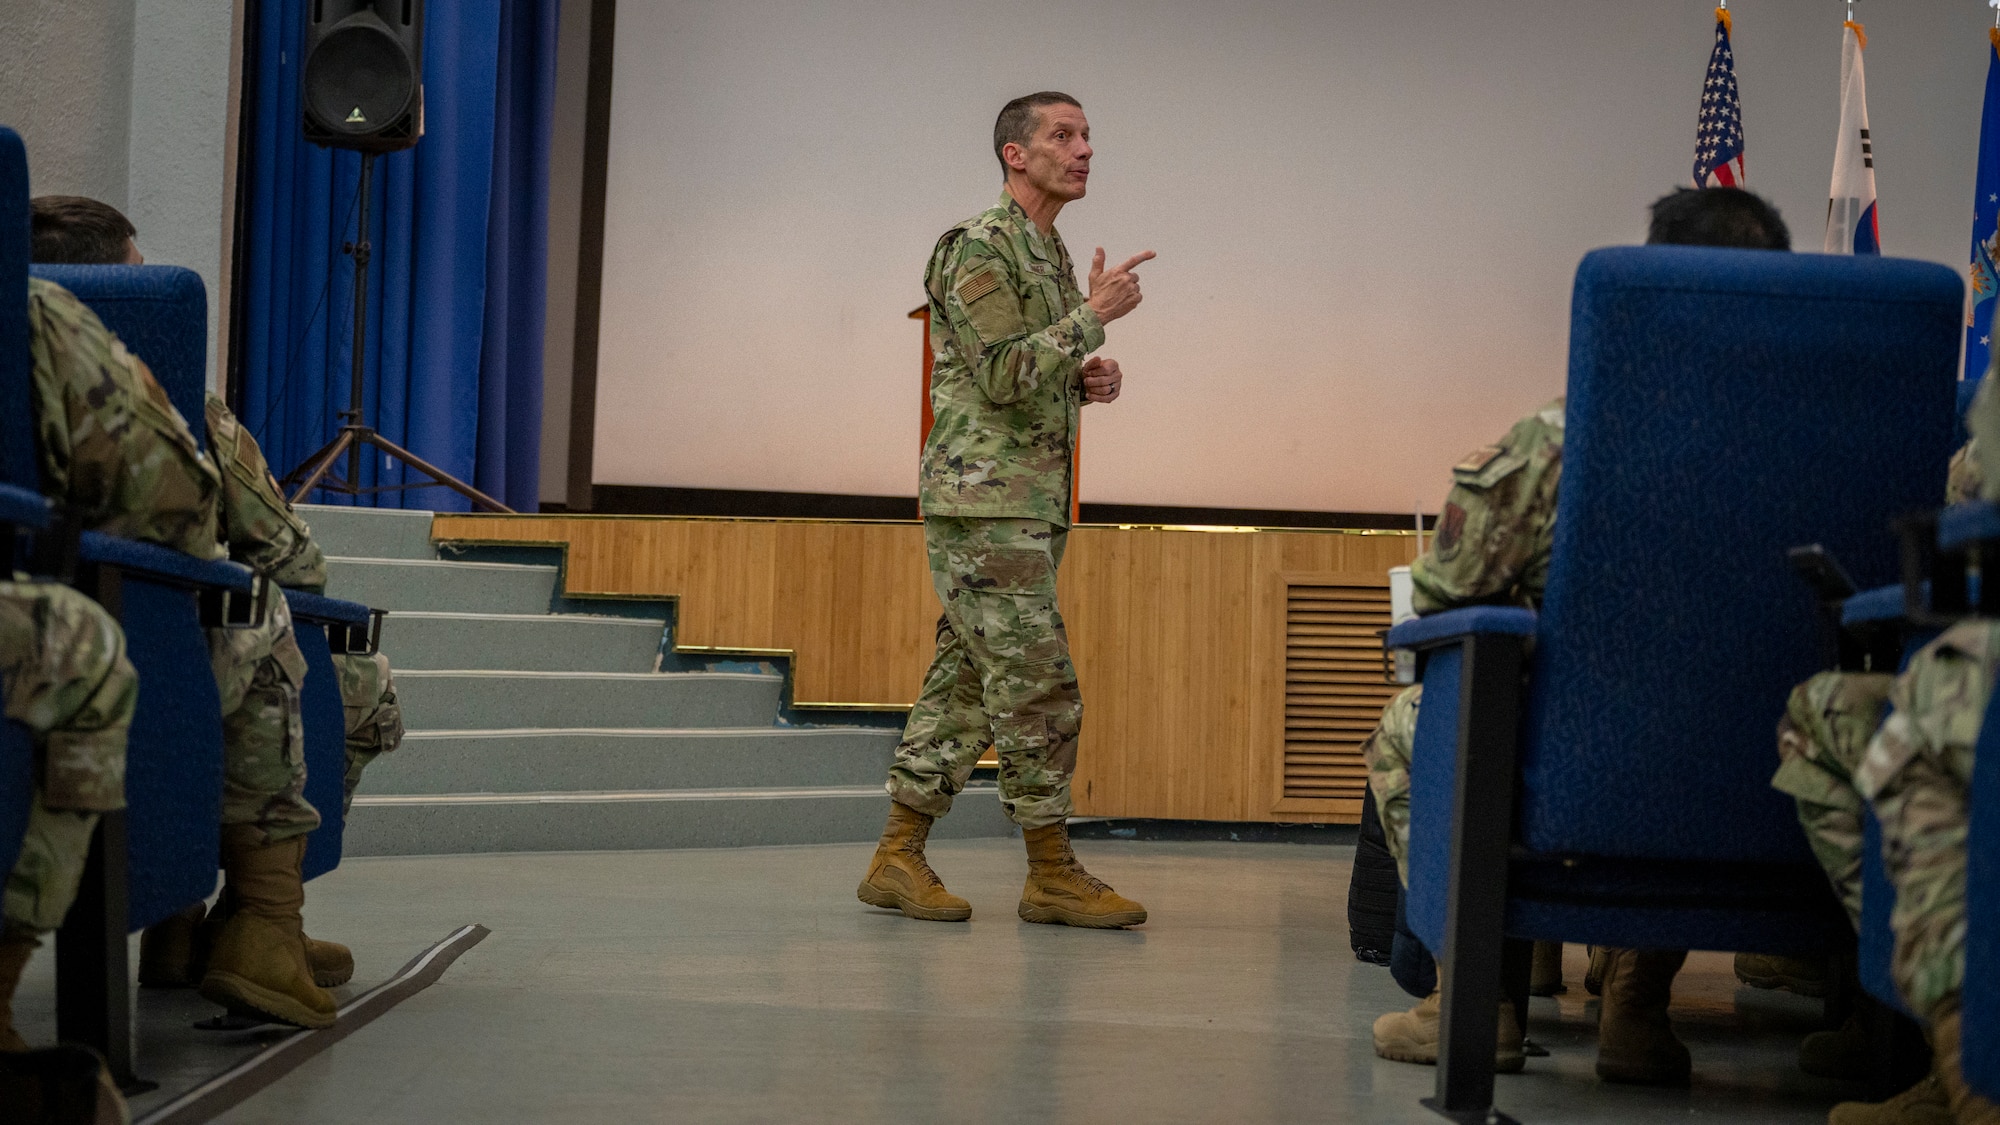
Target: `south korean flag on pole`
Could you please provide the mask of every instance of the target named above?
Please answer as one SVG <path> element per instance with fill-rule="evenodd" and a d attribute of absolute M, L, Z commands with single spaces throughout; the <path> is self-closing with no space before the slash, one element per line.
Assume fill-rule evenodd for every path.
<path fill-rule="evenodd" d="M 1841 121 L 1833 167 L 1824 249 L 1828 253 L 1853 254 L 1880 254 L 1872 142 L 1866 107 L 1863 60 L 1866 38 L 1864 26 L 1850 19 L 1844 23 L 1842 60 Z"/>

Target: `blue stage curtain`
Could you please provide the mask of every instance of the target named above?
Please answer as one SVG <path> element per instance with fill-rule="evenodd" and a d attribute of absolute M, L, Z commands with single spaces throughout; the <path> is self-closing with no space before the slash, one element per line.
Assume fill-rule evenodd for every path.
<path fill-rule="evenodd" d="M 558 0 L 433 0 L 425 6 L 425 134 L 415 148 L 377 158 L 371 201 L 366 420 L 392 441 L 522 511 L 538 506 L 549 145 L 554 91 Z M 359 155 L 315 147 L 301 136 L 300 79 L 307 4 L 257 4 L 246 159 L 249 163 L 238 282 L 243 294 L 236 325 L 242 418 L 281 474 L 332 438 L 349 399 L 353 269 L 341 246 L 355 237 Z M 432 488 L 361 498 L 363 504 L 464 511 L 469 503 L 448 489 Z M 362 485 L 391 485 L 421 479 L 375 450 L 363 459 Z M 315 501 L 355 502 L 321 492 Z"/>

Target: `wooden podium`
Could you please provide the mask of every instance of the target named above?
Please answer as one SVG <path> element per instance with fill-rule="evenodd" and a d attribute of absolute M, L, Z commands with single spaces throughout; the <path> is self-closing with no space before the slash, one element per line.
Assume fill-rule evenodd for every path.
<path fill-rule="evenodd" d="M 920 341 L 922 346 L 921 367 L 922 373 L 920 451 L 927 440 L 935 421 L 930 391 L 934 357 L 929 338 L 930 314 L 928 304 L 912 310 L 908 318 L 920 321 L 924 329 Z M 1070 510 L 1072 526 L 1080 520 L 1080 432 L 1073 450 L 1072 487 Z"/>

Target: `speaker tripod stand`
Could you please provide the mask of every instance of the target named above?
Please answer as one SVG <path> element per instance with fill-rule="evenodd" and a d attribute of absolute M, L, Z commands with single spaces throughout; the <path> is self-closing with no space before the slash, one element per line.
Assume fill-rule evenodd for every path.
<path fill-rule="evenodd" d="M 368 270 L 373 250 L 369 238 L 369 206 L 375 152 L 363 153 L 357 199 L 359 221 L 356 240 L 343 248 L 354 261 L 353 324 L 352 358 L 349 408 L 338 415 L 345 421 L 336 437 L 287 474 L 281 485 L 296 504 L 315 488 L 342 495 L 359 496 L 436 487 L 452 488 L 483 510 L 510 514 L 513 509 L 387 439 L 364 422 L 364 392 Z M 359 483 L 363 448 L 375 447 L 430 479 L 423 482 L 364 487 Z M 344 453 L 346 461 L 345 477 L 332 475 L 334 466 Z"/>

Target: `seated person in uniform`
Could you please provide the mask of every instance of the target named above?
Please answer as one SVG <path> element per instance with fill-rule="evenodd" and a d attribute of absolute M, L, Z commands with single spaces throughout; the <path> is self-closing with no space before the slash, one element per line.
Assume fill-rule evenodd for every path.
<path fill-rule="evenodd" d="M 1554 529 L 1564 430 L 1564 399 L 1558 398 L 1519 422 L 1496 443 L 1474 451 L 1453 469 L 1454 481 L 1430 548 L 1412 564 L 1415 610 L 1421 615 L 1474 604 L 1515 604 L 1538 608 L 1543 593 Z M 1672 980 L 1687 956 L 1685 951 L 1605 950 L 1597 1073 L 1606 1080 L 1650 1084 L 1685 1083 L 1691 1071 L 1688 1050 L 1673 1034 L 1666 1015 Z M 1790 250 L 1789 233 L 1778 213 L 1758 196 L 1736 188 L 1680 189 L 1653 204 L 1648 243 Z M 1409 766 L 1422 688 L 1416 684 L 1394 697 L 1362 749 L 1389 850 L 1407 886 L 1410 794 Z M 1439 993 L 1436 989 L 1411 1011 L 1387 1013 L 1374 1024 L 1375 1048 L 1381 1057 L 1434 1065 L 1438 1048 Z M 1524 1067 L 1523 1030 L 1513 1004 L 1502 1003 L 1496 1069 L 1510 1073 Z"/>
<path fill-rule="evenodd" d="M 210 457 L 221 471 L 220 532 L 231 558 L 255 569 L 281 587 L 323 593 L 327 580 L 324 554 L 277 485 L 257 443 L 218 396 L 210 394 L 204 406 Z M 72 196 L 40 196 L 31 202 L 34 261 L 50 263 L 96 265 L 145 263 L 135 241 L 136 228 L 122 212 L 97 200 Z M 333 661 L 347 718 L 344 809 L 350 806 L 363 770 L 373 759 L 400 746 L 404 728 L 387 657 L 380 654 L 334 654 Z M 157 986 L 189 986 L 201 980 L 205 948 L 230 912 L 226 899 L 204 917 L 201 906 L 149 930 L 142 947 L 141 982 Z M 315 981 L 324 988 L 350 980 L 353 962 L 342 946 L 308 939 Z"/>

